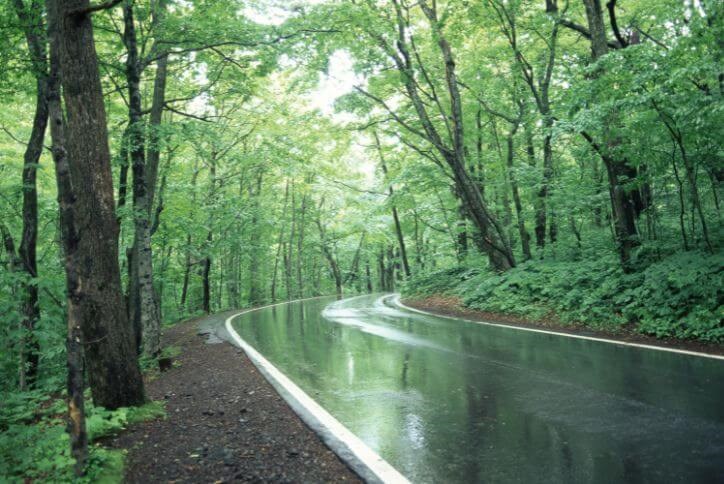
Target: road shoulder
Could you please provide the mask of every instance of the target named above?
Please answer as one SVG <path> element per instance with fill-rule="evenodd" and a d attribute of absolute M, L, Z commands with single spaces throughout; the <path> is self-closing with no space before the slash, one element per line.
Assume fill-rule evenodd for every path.
<path fill-rule="evenodd" d="M 225 482 L 234 481 L 323 482 L 359 482 L 359 478 L 347 467 L 293 411 L 259 372 L 242 351 L 227 343 L 207 344 L 205 338 L 197 334 L 203 319 L 194 319 L 169 328 L 164 335 L 164 345 L 178 347 L 180 351 L 171 368 L 146 384 L 148 398 L 166 401 L 167 418 L 150 421 L 131 427 L 108 443 L 113 447 L 128 449 L 125 482 Z"/>

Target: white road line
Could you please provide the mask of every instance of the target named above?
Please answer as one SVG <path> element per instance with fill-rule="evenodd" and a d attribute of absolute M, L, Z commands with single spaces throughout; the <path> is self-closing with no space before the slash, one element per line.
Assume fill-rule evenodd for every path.
<path fill-rule="evenodd" d="M 387 296 L 395 305 L 405 310 L 429 316 L 439 317 L 463 321 L 478 324 L 493 326 L 525 331 L 548 334 L 567 337 L 601 342 L 618 345 L 635 347 L 653 350 L 669 352 L 721 360 L 724 360 L 724 356 L 700 352 L 636 343 L 626 342 L 610 339 L 578 335 L 568 333 L 537 329 L 483 321 L 478 321 L 457 317 L 439 314 L 410 307 L 402 303 L 399 294 Z"/>
<path fill-rule="evenodd" d="M 242 311 L 227 318 L 225 324 L 226 329 L 234 340 L 245 352 L 252 361 L 270 381 L 275 388 L 284 390 L 280 394 L 287 400 L 292 398 L 294 404 L 292 408 L 299 406 L 321 425 L 329 435 L 322 435 L 323 438 L 329 436 L 333 437 L 333 443 L 339 443 L 361 463 L 376 478 L 385 483 L 405 484 L 410 482 L 393 467 L 336 419 L 249 344 L 241 338 L 232 326 L 231 321 L 242 314 L 288 303 L 285 302 Z M 354 468 L 356 463 L 351 461 L 334 445 L 333 450 L 344 460 Z M 297 302 L 316 298 L 307 298 L 289 302 Z M 299 415 L 304 418 L 304 414 Z"/>

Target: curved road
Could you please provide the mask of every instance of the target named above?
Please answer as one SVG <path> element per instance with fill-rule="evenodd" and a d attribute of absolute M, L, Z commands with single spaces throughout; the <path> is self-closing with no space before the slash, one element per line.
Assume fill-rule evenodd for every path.
<path fill-rule="evenodd" d="M 720 360 L 478 324 L 413 313 L 395 305 L 392 297 L 377 295 L 340 300 L 325 298 L 292 303 L 242 314 L 232 321 L 240 336 L 375 451 L 413 482 L 724 482 L 724 361 Z"/>

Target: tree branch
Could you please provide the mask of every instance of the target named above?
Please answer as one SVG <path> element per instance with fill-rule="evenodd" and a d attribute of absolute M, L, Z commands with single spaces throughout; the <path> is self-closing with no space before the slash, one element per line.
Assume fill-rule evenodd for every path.
<path fill-rule="evenodd" d="M 629 45 L 627 41 L 623 38 L 620 32 L 617 21 L 615 10 L 616 2 L 618 0 L 609 0 L 606 5 L 608 10 L 610 22 L 613 31 L 616 38 L 620 44 L 621 48 L 625 48 Z"/>
<path fill-rule="evenodd" d="M 68 16 L 83 16 L 99 11 L 106 10 L 112 8 L 117 5 L 124 0 L 106 0 L 108 1 L 98 4 L 94 5 L 90 5 L 87 7 L 74 10 L 68 12 Z"/>

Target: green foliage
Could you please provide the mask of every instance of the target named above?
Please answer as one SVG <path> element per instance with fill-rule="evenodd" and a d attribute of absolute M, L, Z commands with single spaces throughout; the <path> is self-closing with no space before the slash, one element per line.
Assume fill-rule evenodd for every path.
<path fill-rule="evenodd" d="M 699 252 L 686 252 L 664 258 L 633 274 L 623 274 L 613 256 L 575 262 L 546 260 L 528 262 L 500 275 L 459 267 L 443 270 L 412 279 L 405 287 L 404 293 L 415 298 L 438 294 L 448 294 L 460 296 L 465 306 L 478 310 L 514 314 L 533 319 L 554 315 L 564 322 L 579 323 L 596 328 L 616 331 L 626 324 L 634 324 L 637 331 L 659 337 L 672 337 L 717 342 L 724 341 L 723 311 L 724 259 L 723 255 L 709 255 Z"/>
<path fill-rule="evenodd" d="M 447 269 L 440 270 L 429 274 L 422 274 L 413 276 L 404 286 L 403 290 L 404 294 L 413 297 L 418 296 L 441 295 L 456 294 L 458 286 L 467 280 L 479 274 L 481 270 L 458 266 Z"/>
<path fill-rule="evenodd" d="M 28 479 L 51 482 L 121 482 L 124 455 L 122 451 L 105 448 L 99 444 L 89 445 L 89 459 L 85 477 L 76 480 L 73 475 L 74 462 L 70 455 L 70 446 L 65 421 L 65 403 L 62 398 L 52 397 L 41 391 L 9 393 L 2 395 L 4 404 L 0 409 L 0 481 L 22 482 Z M 90 405 L 87 409 L 87 431 L 90 442 L 115 434 L 129 425 L 146 420 L 163 417 L 165 413 L 162 402 L 150 402 L 143 406 L 112 411 Z"/>
<path fill-rule="evenodd" d="M 622 312 L 627 319 L 638 321 L 638 327 L 640 331 L 660 337 L 695 338 L 707 341 L 724 341 L 724 281 L 724 254 L 710 256 L 697 252 L 687 252 L 672 256 L 658 263 L 652 264 L 641 273 L 630 276 L 627 291 L 627 301 Z"/>

